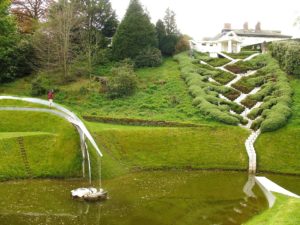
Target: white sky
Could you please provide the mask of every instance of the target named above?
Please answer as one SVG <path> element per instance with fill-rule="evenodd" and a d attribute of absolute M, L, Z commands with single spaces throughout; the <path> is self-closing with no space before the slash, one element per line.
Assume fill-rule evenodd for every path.
<path fill-rule="evenodd" d="M 300 16 L 300 0 L 217 0 L 139 0 L 149 12 L 153 23 L 156 23 L 157 20 L 164 17 L 166 8 L 169 7 L 176 13 L 177 25 L 179 29 L 182 33 L 187 34 L 198 40 L 203 37 L 207 37 L 215 36 L 223 27 L 223 23 L 231 23 L 232 27 L 238 29 L 243 27 L 244 22 L 248 22 L 250 28 L 254 28 L 256 23 L 260 20 L 262 29 L 269 29 L 280 30 L 285 34 L 295 35 L 293 37 L 300 37 L 300 26 L 296 27 L 294 25 L 295 19 Z M 125 13 L 130 0 L 111 0 L 112 6 L 115 9 L 120 21 Z"/>

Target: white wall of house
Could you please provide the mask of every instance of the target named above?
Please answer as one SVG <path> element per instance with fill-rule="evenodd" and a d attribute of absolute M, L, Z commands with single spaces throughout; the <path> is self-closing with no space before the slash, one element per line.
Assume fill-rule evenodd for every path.
<path fill-rule="evenodd" d="M 251 45 L 260 44 L 264 42 L 269 42 L 283 40 L 290 39 L 288 38 L 275 38 L 259 37 L 240 37 L 240 38 L 242 42 L 241 47 L 249 46 Z"/>

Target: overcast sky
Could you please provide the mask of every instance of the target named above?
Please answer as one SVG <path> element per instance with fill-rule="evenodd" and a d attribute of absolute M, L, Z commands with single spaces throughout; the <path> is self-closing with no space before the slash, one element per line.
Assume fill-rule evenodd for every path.
<path fill-rule="evenodd" d="M 157 20 L 164 17 L 166 8 L 169 7 L 176 13 L 177 24 L 180 31 L 191 36 L 195 39 L 198 40 L 204 37 L 216 35 L 223 27 L 224 22 L 231 23 L 233 28 L 242 28 L 244 22 L 248 22 L 250 28 L 254 28 L 256 23 L 260 20 L 262 29 L 271 29 L 280 30 L 285 34 L 289 34 L 300 38 L 300 26 L 297 27 L 293 26 L 296 18 L 300 16 L 300 0 L 217 0 L 140 0 L 143 5 L 149 12 L 153 23 L 156 23 Z M 125 13 L 130 0 L 111 0 L 112 6 L 116 11 L 119 18 L 121 20 Z"/>

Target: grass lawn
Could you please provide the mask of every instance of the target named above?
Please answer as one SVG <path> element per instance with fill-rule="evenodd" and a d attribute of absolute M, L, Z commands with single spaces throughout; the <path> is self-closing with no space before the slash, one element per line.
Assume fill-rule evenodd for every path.
<path fill-rule="evenodd" d="M 278 194 L 275 193 L 276 199 L 275 205 L 271 208 L 256 216 L 246 223 L 245 225 L 295 225 L 300 224 L 300 216 L 299 212 L 300 206 L 300 199 L 293 198 L 285 196 Z"/>
<path fill-rule="evenodd" d="M 56 116 L 47 113 L 31 112 L 0 111 L 0 155 L 0 179 L 22 178 L 27 177 L 24 164 L 20 152 L 20 147 L 17 138 L 23 137 L 26 152 L 31 171 L 34 177 L 76 177 L 81 175 L 81 154 L 78 134 L 74 127 L 66 121 Z"/>
<path fill-rule="evenodd" d="M 121 165 L 132 170 L 138 169 L 167 169 L 176 168 L 181 169 L 185 168 L 198 169 L 238 169 L 246 170 L 248 165 L 248 160 L 246 152 L 244 148 L 244 141 L 250 133 L 238 127 L 224 126 L 204 126 L 195 128 L 153 127 L 125 126 L 88 122 L 87 125 L 102 150 Z M 104 156 L 103 160 L 104 164 L 106 159 Z"/>
<path fill-rule="evenodd" d="M 300 79 L 295 79 L 290 81 L 294 91 L 292 111 L 293 113 L 287 125 L 283 128 L 279 130 L 272 132 L 262 133 L 255 145 L 256 150 L 258 155 L 258 171 L 268 171 L 286 173 L 296 174 L 300 174 L 300 147 L 299 143 L 300 137 Z"/>
<path fill-rule="evenodd" d="M 50 107 L 40 104 L 32 103 L 19 100 L 0 100 L 0 107 L 22 107 L 39 108 L 48 108 Z"/>

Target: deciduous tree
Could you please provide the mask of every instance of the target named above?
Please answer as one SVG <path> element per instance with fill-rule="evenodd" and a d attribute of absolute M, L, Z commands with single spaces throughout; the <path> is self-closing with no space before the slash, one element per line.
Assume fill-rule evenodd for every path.
<path fill-rule="evenodd" d="M 52 0 L 13 0 L 11 9 L 12 13 L 16 16 L 18 23 L 19 30 L 23 33 L 31 33 L 36 29 L 38 21 L 47 19 L 46 18 L 46 17 L 50 4 L 54 1 Z"/>

